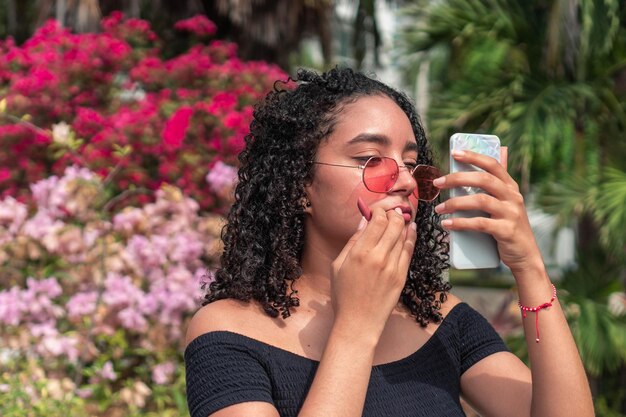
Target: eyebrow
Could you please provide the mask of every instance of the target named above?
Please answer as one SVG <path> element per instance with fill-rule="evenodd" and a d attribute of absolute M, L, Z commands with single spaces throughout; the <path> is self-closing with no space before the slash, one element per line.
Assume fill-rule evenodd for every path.
<path fill-rule="evenodd" d="M 346 145 L 349 146 L 362 143 L 371 143 L 378 144 L 382 146 L 391 146 L 391 140 L 385 135 L 377 134 L 361 133 L 348 141 Z M 411 141 L 407 141 L 403 150 L 404 152 L 413 151 L 418 152 L 418 146 L 416 142 Z"/>

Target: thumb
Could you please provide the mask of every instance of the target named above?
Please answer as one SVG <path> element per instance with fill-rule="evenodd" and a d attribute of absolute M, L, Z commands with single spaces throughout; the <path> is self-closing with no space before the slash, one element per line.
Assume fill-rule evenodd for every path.
<path fill-rule="evenodd" d="M 353 235 L 348 241 L 342 250 L 333 263 L 335 267 L 335 273 L 339 269 L 345 260 L 348 254 L 363 233 L 367 224 L 365 217 L 362 217 L 356 231 Z"/>

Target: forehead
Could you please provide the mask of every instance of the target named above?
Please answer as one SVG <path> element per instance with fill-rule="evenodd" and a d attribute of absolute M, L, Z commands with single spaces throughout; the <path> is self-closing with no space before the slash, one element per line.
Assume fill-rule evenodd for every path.
<path fill-rule="evenodd" d="M 328 146 L 346 148 L 370 144 L 385 147 L 395 147 L 412 150 L 417 150 L 416 140 L 410 120 L 401 108 L 390 98 L 386 96 L 366 96 L 358 98 L 356 101 L 345 104 L 338 114 L 332 132 L 329 136 Z"/>

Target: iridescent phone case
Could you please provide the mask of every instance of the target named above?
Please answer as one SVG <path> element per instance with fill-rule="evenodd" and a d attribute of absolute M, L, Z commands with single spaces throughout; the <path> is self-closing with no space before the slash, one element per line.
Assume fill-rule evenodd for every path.
<path fill-rule="evenodd" d="M 500 264 L 500 260 L 495 239 L 490 234 L 472 231 L 451 231 L 450 239 L 450 255 L 451 265 L 457 269 L 467 269 L 496 268 Z M 456 133 L 450 139 L 450 150 L 468 150 L 486 155 L 500 161 L 500 139 L 494 135 L 463 133 Z M 482 169 L 469 164 L 460 163 L 450 156 L 450 172 L 482 171 Z M 459 187 L 451 189 L 450 194 L 451 198 L 484 192 L 481 188 L 469 187 Z M 479 216 L 490 217 L 487 213 L 476 210 L 455 212 L 451 217 L 456 218 L 462 217 L 466 218 Z"/>

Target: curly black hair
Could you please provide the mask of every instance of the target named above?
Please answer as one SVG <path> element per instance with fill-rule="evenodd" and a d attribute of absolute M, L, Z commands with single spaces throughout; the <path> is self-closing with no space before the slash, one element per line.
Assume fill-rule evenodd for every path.
<path fill-rule="evenodd" d="M 410 100 L 403 94 L 378 81 L 350 69 L 335 68 L 322 74 L 300 69 L 297 78 L 275 83 L 274 88 L 255 108 L 249 134 L 245 138 L 246 146 L 239 156 L 240 166 L 234 201 L 222 233 L 224 251 L 221 257 L 221 265 L 210 285 L 203 304 L 228 298 L 245 301 L 254 300 L 260 303 L 268 315 L 276 318 L 280 312 L 283 318 L 290 316 L 290 309 L 300 304 L 292 284 L 302 273 L 299 261 L 303 250 L 305 213 L 302 202 L 305 197 L 305 187 L 311 183 L 313 176 L 313 162 L 319 145 L 332 131 L 342 107 L 364 96 L 383 95 L 389 97 L 405 112 L 411 123 L 418 147 L 418 164 L 432 165 L 433 158 L 417 113 Z M 450 284 L 442 280 L 442 273 L 447 267 L 449 246 L 446 239 L 447 233 L 439 226 L 439 217 L 434 211 L 434 204 L 420 201 L 416 221 L 419 232 L 406 283 L 399 300 L 406 306 L 421 326 L 442 320 L 440 309 L 450 289 Z"/>

